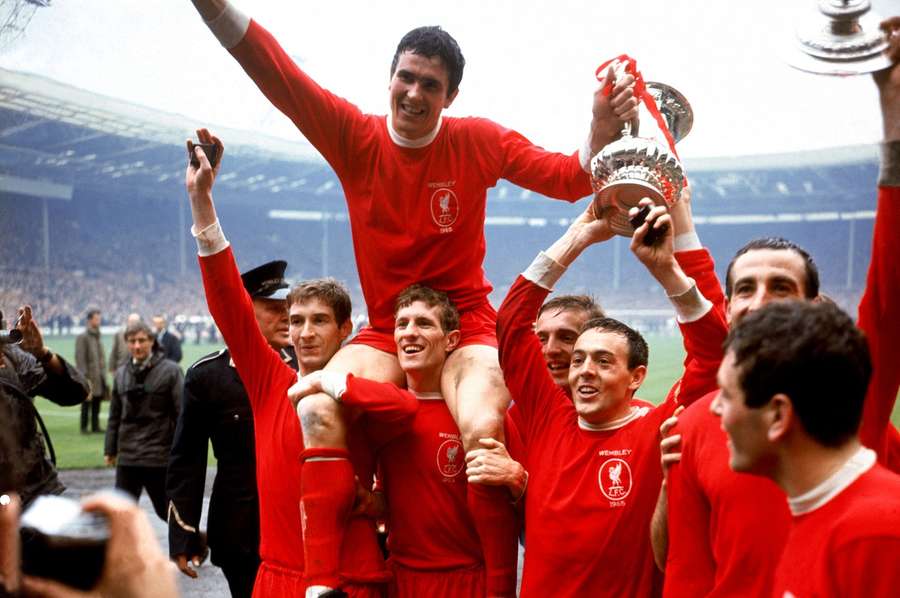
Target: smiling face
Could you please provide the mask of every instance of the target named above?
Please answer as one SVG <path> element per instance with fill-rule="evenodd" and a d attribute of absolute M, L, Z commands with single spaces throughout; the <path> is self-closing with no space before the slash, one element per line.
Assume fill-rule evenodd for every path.
<path fill-rule="evenodd" d="M 257 322 L 262 333 L 269 345 L 278 350 L 286 347 L 291 343 L 288 311 L 286 301 L 281 299 L 253 298 L 253 306 Z"/>
<path fill-rule="evenodd" d="M 305 301 L 293 303 L 289 309 L 289 322 L 290 340 L 294 347 L 302 375 L 322 369 L 340 348 L 342 343 L 352 331 L 352 324 L 349 319 L 339 325 L 336 320 L 333 308 L 315 297 Z"/>
<path fill-rule="evenodd" d="M 430 390 L 436 385 L 438 389 L 441 371 L 449 353 L 458 343 L 459 331 L 444 332 L 441 323 L 441 308 L 437 306 L 429 306 L 423 301 L 416 301 L 397 310 L 395 318 L 394 338 L 397 345 L 397 353 L 400 366 L 408 376 L 419 382 L 418 386 L 425 386 L 429 388 L 416 388 L 421 391 Z"/>
<path fill-rule="evenodd" d="M 646 374 L 646 366 L 640 365 L 631 370 L 628 367 L 629 355 L 629 343 L 623 334 L 595 329 L 590 329 L 581 334 L 576 342 L 569 370 L 569 382 L 574 403 L 580 417 L 591 424 L 604 424 L 627 415 L 630 405 L 630 399 L 642 382 Z"/>
<path fill-rule="evenodd" d="M 740 370 L 735 364 L 735 354 L 728 350 L 719 368 L 718 375 L 719 393 L 711 404 L 710 409 L 713 413 L 721 418 L 721 425 L 727 436 L 731 470 L 739 472 L 762 473 L 768 470 L 774 456 L 767 438 L 767 427 L 765 423 L 766 405 L 756 408 L 747 406 L 745 394 L 740 383 Z"/>
<path fill-rule="evenodd" d="M 438 56 L 427 57 L 407 51 L 399 55 L 396 67 L 391 77 L 389 88 L 392 122 L 394 130 L 403 137 L 412 140 L 424 137 L 434 130 L 443 109 L 448 108 L 456 97 L 458 90 L 448 95 L 449 80 L 447 70 Z"/>
<path fill-rule="evenodd" d="M 732 270 L 732 284 L 727 313 L 729 324 L 733 327 L 746 315 L 773 301 L 805 298 L 806 268 L 804 260 L 796 251 L 785 249 L 766 249 L 753 249 L 735 259 Z"/>
<path fill-rule="evenodd" d="M 543 355 L 551 375 L 558 386 L 569 389 L 569 369 L 573 351 L 581 328 L 587 320 L 588 315 L 584 310 L 576 309 L 552 310 L 548 309 L 539 315 L 535 325 L 535 332 L 541 342 Z"/>

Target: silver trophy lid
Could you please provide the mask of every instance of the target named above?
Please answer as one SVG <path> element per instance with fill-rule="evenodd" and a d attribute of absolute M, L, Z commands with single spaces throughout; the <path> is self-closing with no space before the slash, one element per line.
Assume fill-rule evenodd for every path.
<path fill-rule="evenodd" d="M 788 52 L 787 60 L 790 66 L 809 73 L 844 76 L 865 74 L 887 68 L 892 64 L 882 52 L 889 46 L 879 27 L 880 17 L 870 10 L 871 4 L 869 0 L 818 0 L 818 13 L 798 24 L 794 41 Z"/>

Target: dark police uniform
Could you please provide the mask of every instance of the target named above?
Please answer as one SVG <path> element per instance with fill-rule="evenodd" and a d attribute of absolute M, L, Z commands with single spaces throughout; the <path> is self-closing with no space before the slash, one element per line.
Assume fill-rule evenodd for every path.
<path fill-rule="evenodd" d="M 212 563 L 222 568 L 233 596 L 250 596 L 259 563 L 259 510 L 255 471 L 255 445 L 252 412 L 245 389 L 230 358 L 228 349 L 202 357 L 190 367 L 185 378 L 182 407 L 169 460 L 167 480 L 170 557 L 203 555 L 206 548 L 199 529 L 205 485 L 208 445 L 211 440 L 218 466 L 210 500 L 207 530 Z M 252 297 L 284 299 L 288 285 L 283 278 L 286 262 L 269 262 L 243 275 L 244 285 Z M 296 370 L 298 365 L 292 348 L 282 350 L 283 360 Z"/>

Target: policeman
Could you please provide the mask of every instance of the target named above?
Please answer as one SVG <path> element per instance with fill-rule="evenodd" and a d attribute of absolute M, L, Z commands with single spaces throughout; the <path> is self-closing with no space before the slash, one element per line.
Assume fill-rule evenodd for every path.
<path fill-rule="evenodd" d="M 196 579 L 197 573 L 190 565 L 198 566 L 205 558 L 207 550 L 204 536 L 199 530 L 205 484 L 208 444 L 211 440 L 218 466 L 209 507 L 207 531 L 212 563 L 222 568 L 234 597 L 250 596 L 259 563 L 259 511 L 255 472 L 254 427 L 249 399 L 226 348 L 200 359 L 190 367 L 185 377 L 182 409 L 178 421 L 168 467 L 167 488 L 169 499 L 169 555 L 185 575 Z M 290 342 L 287 304 L 288 284 L 283 277 L 287 266 L 286 261 L 272 261 L 241 274 L 243 285 L 252 299 L 259 328 L 272 348 L 281 352 L 284 361 L 296 370 L 298 366 Z"/>

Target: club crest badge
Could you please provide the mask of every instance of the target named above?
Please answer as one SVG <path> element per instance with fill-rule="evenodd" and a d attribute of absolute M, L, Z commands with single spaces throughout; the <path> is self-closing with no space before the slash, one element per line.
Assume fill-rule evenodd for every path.
<path fill-rule="evenodd" d="M 450 228 L 458 219 L 460 208 L 458 199 L 455 193 L 449 188 L 439 188 L 433 192 L 430 202 L 431 216 L 436 225 L 441 228 L 441 232 L 450 232 Z"/>
<path fill-rule="evenodd" d="M 599 472 L 598 480 L 601 491 L 605 497 L 611 501 L 620 501 L 626 498 L 630 494 L 632 487 L 632 475 L 630 467 L 626 461 L 618 458 L 610 458 L 601 465 Z"/>
<path fill-rule="evenodd" d="M 458 476 L 464 469 L 465 461 L 463 447 L 460 441 L 456 439 L 448 439 L 443 442 L 438 449 L 437 458 L 437 463 L 439 471 L 444 477 L 451 478 Z"/>

